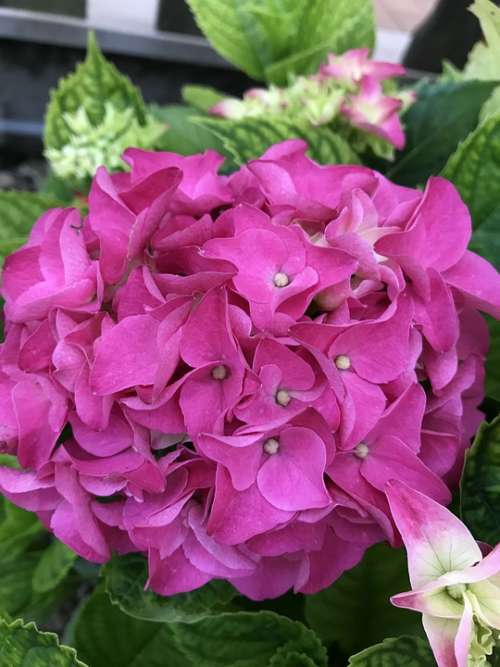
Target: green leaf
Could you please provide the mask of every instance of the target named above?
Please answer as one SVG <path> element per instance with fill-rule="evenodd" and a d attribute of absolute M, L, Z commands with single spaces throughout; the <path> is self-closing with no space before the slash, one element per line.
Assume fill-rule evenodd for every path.
<path fill-rule="evenodd" d="M 401 184 L 413 186 L 424 183 L 429 176 L 438 174 L 443 168 L 450 155 L 477 125 L 481 108 L 498 83 L 491 81 L 464 81 L 460 82 L 431 83 L 426 82 L 417 89 L 417 100 L 405 114 L 403 120 L 406 128 L 407 144 L 404 151 L 400 153 L 394 166 L 388 170 L 387 176 Z"/>
<path fill-rule="evenodd" d="M 486 364 L 486 395 L 500 402 L 500 321 L 487 317 L 489 327 L 490 339 L 490 347 Z"/>
<path fill-rule="evenodd" d="M 353 656 L 349 660 L 349 666 L 358 667 L 435 667 L 436 663 L 431 650 L 427 642 L 420 638 L 407 636 L 409 637 L 403 637 L 386 639 L 381 643 L 371 647 Z"/>
<path fill-rule="evenodd" d="M 500 417 L 490 423 L 484 422 L 480 427 L 472 447 L 467 453 L 461 484 L 461 515 L 464 521 L 474 535 L 476 539 L 495 545 L 500 542 L 500 516 L 498 510 L 500 506 Z"/>
<path fill-rule="evenodd" d="M 54 540 L 44 551 L 39 561 L 36 566 L 33 577 L 33 588 L 35 592 L 41 593 L 45 593 L 55 588 L 65 579 L 78 555 L 61 542 Z"/>
<path fill-rule="evenodd" d="M 264 69 L 259 57 L 250 39 L 243 26 L 241 14 L 241 0 L 187 0 L 199 27 L 215 48 L 222 56 L 255 79 L 264 79 Z"/>
<path fill-rule="evenodd" d="M 173 630 L 168 624 L 152 623 L 141 621 L 125 614 L 117 607 L 111 604 L 106 594 L 98 590 L 83 604 L 75 622 L 73 642 L 80 656 L 93 667 L 195 667 L 176 647 Z"/>
<path fill-rule="evenodd" d="M 106 588 L 112 602 L 118 605 L 122 611 L 134 617 L 145 620 L 161 622 L 193 622 L 208 615 L 221 611 L 236 595 L 235 589 L 224 581 L 213 581 L 192 592 L 170 596 L 159 596 L 144 588 L 147 578 L 147 560 L 139 554 L 132 554 L 124 557 L 115 557 L 106 565 L 103 571 L 106 582 Z"/>
<path fill-rule="evenodd" d="M 269 611 L 261 611 L 257 613 L 243 612 L 206 617 L 193 624 L 180 624 L 175 626 L 175 633 L 178 646 L 197 667 L 266 667 L 271 663 L 277 653 L 281 660 L 288 653 L 297 653 L 308 658 L 314 667 L 324 667 L 327 663 L 326 651 L 315 633 L 302 624 Z M 276 665 L 292 665 L 277 661 Z M 309 663 L 302 660 L 302 666 Z"/>
<path fill-rule="evenodd" d="M 88 38 L 86 61 L 78 65 L 74 72 L 60 81 L 58 87 L 52 91 L 45 118 L 44 142 L 46 148 L 60 149 L 70 141 L 70 129 L 65 119 L 65 114 L 74 114 L 82 107 L 93 124 L 98 125 L 105 117 L 107 103 L 121 111 L 131 108 L 140 125 L 146 124 L 146 108 L 140 92 L 127 77 L 121 74 L 114 65 L 104 57 L 98 46 L 94 33 L 90 32 Z"/>
<path fill-rule="evenodd" d="M 35 514 L 26 511 L 12 504 L 4 498 L 0 497 L 0 562 L 15 559 L 39 536 L 45 532 L 45 529 Z M 6 463 L 1 462 L 3 466 Z"/>
<path fill-rule="evenodd" d="M 469 8 L 479 19 L 486 43 L 482 42 L 477 43 L 471 51 L 464 72 L 464 76 L 469 79 L 475 79 L 488 80 L 500 78 L 500 10 L 494 3 L 489 0 L 476 0 Z"/>
<path fill-rule="evenodd" d="M 25 243 L 34 223 L 47 209 L 59 206 L 59 202 L 51 197 L 29 192 L 19 191 L 1 191 L 0 196 L 0 264 L 4 257 L 12 252 Z"/>
<path fill-rule="evenodd" d="M 306 618 L 309 624 L 326 643 L 337 641 L 344 652 L 350 654 L 382 640 L 385 636 L 388 630 L 398 634 L 421 634 L 421 617 L 413 612 L 395 608 L 388 599 L 394 594 L 410 589 L 407 572 L 407 565 L 404 551 L 393 549 L 385 544 L 379 544 L 368 550 L 360 564 L 343 575 L 340 579 L 327 589 L 306 598 Z"/>
<path fill-rule="evenodd" d="M 221 142 L 214 134 L 207 129 L 192 122 L 192 118 L 199 116 L 199 111 L 193 108 L 181 105 L 162 106 L 152 105 L 150 109 L 152 116 L 168 124 L 169 128 L 160 139 L 158 147 L 162 150 L 174 152 L 184 155 L 191 155 L 195 153 L 203 152 L 208 149 L 221 150 Z"/>
<path fill-rule="evenodd" d="M 500 179 L 500 113 L 496 113 L 490 117 L 472 132 L 466 138 L 449 158 L 443 171 L 443 175 L 455 184 L 471 213 L 474 229 L 492 219 L 500 219 L 500 191 L 497 185 Z"/>
<path fill-rule="evenodd" d="M 20 619 L 10 623 L 0 618 L 0 667 L 86 667 L 79 659 L 74 649 L 60 644 L 56 635 L 51 633 L 39 632 L 33 623 L 24 624 Z"/>
<path fill-rule="evenodd" d="M 346 141 L 326 127 L 304 126 L 280 117 L 274 117 L 269 119 L 259 118 L 248 118 L 240 120 L 223 120 L 207 118 L 196 118 L 195 122 L 201 126 L 213 132 L 221 141 L 223 145 L 223 152 L 234 161 L 236 165 L 241 165 L 250 160 L 261 156 L 271 145 L 284 140 L 294 138 L 304 139 L 309 145 L 309 156 L 322 164 L 358 163 L 359 159 Z"/>
<path fill-rule="evenodd" d="M 208 111 L 221 100 L 226 98 L 228 95 L 219 91 L 212 87 L 207 86 L 189 85 L 183 86 L 181 93 L 183 101 L 188 105 L 194 108 L 204 112 Z"/>
<path fill-rule="evenodd" d="M 24 615 L 25 610 L 30 604 L 33 596 L 32 583 L 32 576 L 40 555 L 36 552 L 19 554 L 14 560 L 3 560 L 0 564 L 1 569 L 0 584 L 0 611 L 5 612 L 13 616 Z"/>
<path fill-rule="evenodd" d="M 299 23 L 296 39 L 289 45 L 288 54 L 282 59 L 267 66 L 265 71 L 266 81 L 279 85 L 286 85 L 291 75 L 313 73 L 325 59 L 329 51 L 339 54 L 349 49 L 363 47 L 373 48 L 374 42 L 374 17 L 372 0 L 310 0 L 301 4 L 304 8 L 304 14 Z"/>
<path fill-rule="evenodd" d="M 373 9 L 371 0 L 292 0 L 187 0 L 201 29 L 219 53 L 254 78 L 284 85 L 290 75 L 310 72 L 316 68 L 329 51 L 342 52 L 349 48 L 373 45 L 374 37 Z"/>

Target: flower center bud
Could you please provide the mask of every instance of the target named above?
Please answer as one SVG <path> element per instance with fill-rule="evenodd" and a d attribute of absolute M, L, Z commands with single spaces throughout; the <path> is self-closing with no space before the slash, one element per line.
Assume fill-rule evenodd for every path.
<path fill-rule="evenodd" d="M 226 366 L 221 364 L 214 367 L 211 372 L 213 379 L 220 381 L 224 380 L 227 376 L 228 374 L 228 370 Z"/>
<path fill-rule="evenodd" d="M 264 442 L 263 448 L 266 453 L 270 455 L 274 455 L 278 452 L 280 447 L 279 442 L 276 438 L 270 438 Z"/>
<path fill-rule="evenodd" d="M 335 358 L 334 362 L 336 367 L 340 370 L 346 370 L 350 368 L 351 366 L 351 362 L 350 358 L 346 355 L 339 355 Z"/>
<path fill-rule="evenodd" d="M 279 288 L 281 288 L 286 287 L 289 283 L 290 281 L 288 275 L 282 272 L 277 272 L 274 276 L 273 281 L 274 285 Z"/>
<path fill-rule="evenodd" d="M 290 403 L 291 399 L 291 397 L 288 391 L 284 389 L 281 389 L 277 391 L 275 398 L 276 402 L 281 406 L 285 407 Z"/>
<path fill-rule="evenodd" d="M 446 591 L 454 600 L 461 601 L 466 590 L 466 584 L 458 584 L 452 585 L 446 587 Z"/>
<path fill-rule="evenodd" d="M 362 459 L 366 458 L 369 453 L 369 448 L 365 443 L 361 442 L 355 447 L 354 451 L 354 455 L 359 458 Z"/>

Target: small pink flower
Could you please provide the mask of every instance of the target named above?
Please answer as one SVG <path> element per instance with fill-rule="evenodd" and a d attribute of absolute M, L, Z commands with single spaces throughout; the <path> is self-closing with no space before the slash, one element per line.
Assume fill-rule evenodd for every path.
<path fill-rule="evenodd" d="M 373 61 L 369 59 L 369 49 L 352 49 L 339 56 L 332 53 L 328 55 L 328 62 L 320 67 L 320 75 L 328 78 L 332 78 L 349 85 L 355 84 L 359 84 L 365 75 L 376 81 L 380 81 L 391 78 L 404 75 L 406 70 L 403 66 L 387 62 Z"/>

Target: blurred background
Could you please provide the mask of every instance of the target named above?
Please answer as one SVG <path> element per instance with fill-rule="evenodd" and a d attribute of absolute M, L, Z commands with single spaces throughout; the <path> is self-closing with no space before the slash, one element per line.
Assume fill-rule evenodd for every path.
<path fill-rule="evenodd" d="M 184 0 L 41 0 L 0 0 L 0 189 L 16 187 L 36 188 L 37 168 L 33 167 L 31 158 L 40 156 L 43 118 L 49 90 L 83 58 L 87 31 L 95 28 L 100 46 L 109 58 L 140 87 L 146 101 L 163 104 L 180 101 L 180 88 L 187 82 L 209 85 L 238 96 L 249 86 L 249 80 L 215 53 L 201 35 Z M 410 77 L 419 77 L 426 73 L 439 72 L 444 58 L 461 67 L 471 46 L 480 36 L 478 20 L 466 10 L 472 0 L 374 0 L 378 31 L 376 58 L 404 63 L 410 70 Z"/>

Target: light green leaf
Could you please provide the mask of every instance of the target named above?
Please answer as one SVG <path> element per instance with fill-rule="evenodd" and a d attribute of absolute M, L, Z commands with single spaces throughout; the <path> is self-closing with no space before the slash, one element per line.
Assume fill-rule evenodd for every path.
<path fill-rule="evenodd" d="M 222 56 L 255 79 L 264 79 L 264 69 L 259 57 L 248 35 L 245 30 L 241 16 L 240 0 L 187 0 L 199 27 L 215 48 Z"/>
<path fill-rule="evenodd" d="M 75 646 L 80 656 L 93 667 L 195 667 L 176 647 L 173 630 L 168 624 L 154 623 L 139 620 L 125 614 L 117 607 L 111 604 L 106 594 L 97 590 L 82 607 L 76 618 L 73 637 Z"/>
<path fill-rule="evenodd" d="M 209 86 L 187 85 L 182 87 L 182 99 L 187 105 L 204 112 L 208 111 L 221 100 L 222 100 L 229 96 Z"/>
<path fill-rule="evenodd" d="M 272 145 L 287 139 L 296 138 L 304 139 L 309 145 L 309 156 L 322 164 L 359 163 L 359 158 L 343 138 L 335 134 L 325 126 L 317 127 L 301 125 L 280 117 L 266 118 L 248 118 L 240 120 L 222 120 L 206 118 L 196 118 L 195 122 L 201 126 L 213 132 L 223 142 L 223 152 L 234 161 L 235 165 L 241 165 L 250 160 L 259 157 Z"/>
<path fill-rule="evenodd" d="M 65 579 L 77 557 L 76 553 L 74 552 L 61 542 L 54 540 L 44 551 L 39 561 L 36 566 L 33 577 L 33 588 L 36 593 L 45 593 L 55 588 Z"/>
<path fill-rule="evenodd" d="M 500 86 L 496 87 L 491 95 L 482 107 L 479 120 L 482 122 L 500 111 Z"/>
<path fill-rule="evenodd" d="M 292 75 L 313 73 L 325 59 L 329 52 L 340 54 L 349 49 L 364 47 L 372 48 L 374 44 L 374 17 L 372 0 L 312 0 L 300 4 L 304 7 L 304 13 L 300 21 L 296 38 L 288 50 L 288 54 L 280 60 L 267 66 L 265 71 L 266 81 L 284 86 Z"/>
<path fill-rule="evenodd" d="M 436 667 L 436 663 L 431 650 L 427 642 L 417 637 L 404 637 L 386 639 L 381 643 L 366 649 L 350 658 L 349 663 L 349 667 Z"/>
<path fill-rule="evenodd" d="M 327 663 L 326 651 L 313 631 L 302 624 L 269 611 L 261 611 L 256 613 L 242 612 L 206 617 L 193 624 L 180 624 L 175 626 L 176 641 L 181 649 L 196 667 L 267 667 L 278 653 L 277 665 L 289 667 L 294 663 L 283 663 L 283 658 L 289 653 L 307 657 L 315 667 L 324 667 Z M 301 658 L 304 666 L 309 664 Z"/>
<path fill-rule="evenodd" d="M 51 197 L 35 193 L 20 191 L 0 191 L 0 264 L 4 257 L 12 252 L 25 243 L 33 225 L 40 216 L 48 209 L 59 206 L 59 202 Z"/>
<path fill-rule="evenodd" d="M 464 76 L 469 79 L 491 80 L 500 79 L 500 10 L 494 3 L 489 0 L 476 0 L 469 8 L 479 19 L 486 43 L 480 42 L 476 44 L 469 55 L 467 64 L 464 70 Z"/>
<path fill-rule="evenodd" d="M 374 37 L 373 9 L 371 0 L 282 0 L 188 0 L 199 26 L 216 49 L 226 58 L 254 78 L 280 84 L 286 83 L 289 75 L 308 73 L 316 68 L 330 50 L 340 53 L 350 48 L 373 45 Z"/>
<path fill-rule="evenodd" d="M 417 89 L 417 100 L 404 115 L 403 120 L 406 130 L 407 144 L 403 152 L 399 154 L 396 163 L 388 172 L 388 177 L 401 184 L 413 186 L 424 183 L 429 176 L 438 174 L 443 168 L 449 156 L 477 125 L 481 108 L 497 84 L 492 81 L 464 81 L 462 82 L 432 83 L 426 82 Z"/>
<path fill-rule="evenodd" d="M 118 605 L 122 611 L 138 619 L 161 622 L 194 622 L 200 618 L 221 611 L 237 594 L 234 588 L 224 581 L 213 581 L 192 592 L 170 596 L 160 596 L 144 588 L 147 578 L 147 560 L 139 554 L 132 554 L 124 557 L 115 557 L 106 565 L 103 572 L 105 577 L 107 591 L 112 602 Z"/>
<path fill-rule="evenodd" d="M 79 109 L 83 109 L 93 125 L 98 126 L 106 115 L 106 106 L 110 105 L 119 111 L 132 110 L 134 118 L 142 125 L 146 125 L 146 108 L 140 92 L 132 83 L 129 78 L 121 74 L 112 63 L 105 58 L 99 48 L 93 33 L 89 33 L 86 60 L 78 66 L 74 72 L 60 81 L 58 87 L 52 91 L 46 113 L 44 137 L 45 147 L 49 149 L 62 149 L 70 140 L 72 131 L 65 118 L 75 114 Z"/>
<path fill-rule="evenodd" d="M 158 146 L 161 150 L 175 152 L 184 155 L 190 155 L 202 152 L 208 149 L 220 150 L 222 146 L 221 141 L 209 130 L 192 122 L 192 118 L 199 116 L 199 111 L 193 108 L 181 105 L 158 106 L 153 104 L 150 109 L 152 116 L 168 124 L 169 128 L 162 137 Z"/>
<path fill-rule="evenodd" d="M 396 608 L 389 601 L 390 596 L 410 589 L 407 572 L 407 565 L 404 551 L 393 549 L 383 543 L 368 549 L 361 563 L 351 570 L 343 574 L 341 578 L 327 589 L 306 598 L 306 618 L 310 626 L 326 642 L 337 641 L 344 652 L 350 654 L 382 640 L 389 629 L 395 633 L 421 634 L 421 621 L 419 615 L 412 612 Z"/>
<path fill-rule="evenodd" d="M 87 667 L 78 658 L 74 649 L 60 644 L 56 635 L 51 633 L 39 632 L 33 623 L 24 624 L 20 619 L 10 623 L 0 618 L 0 667 Z"/>
<path fill-rule="evenodd" d="M 500 542 L 500 516 L 499 512 L 500 502 L 500 416 L 495 421 L 488 423 L 484 422 L 480 427 L 472 447 L 467 453 L 461 484 L 461 517 L 477 539 L 495 545 Z"/>

